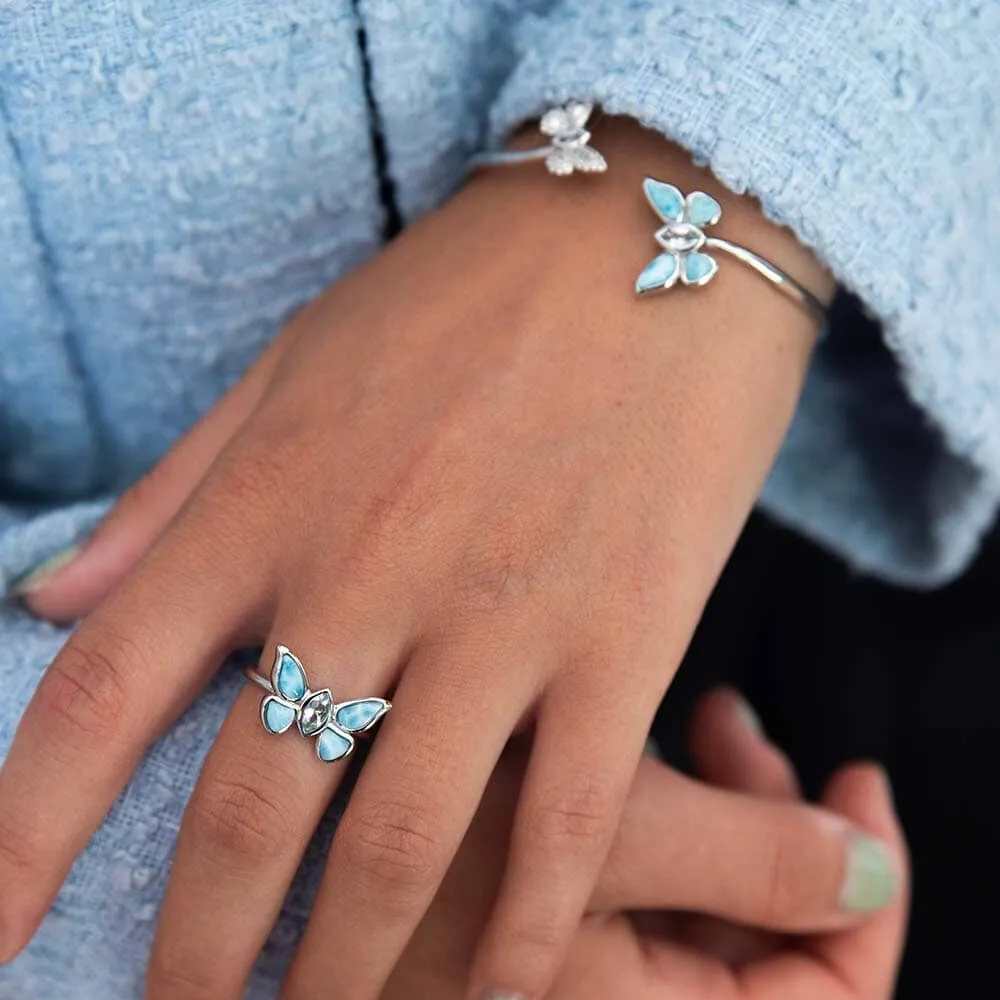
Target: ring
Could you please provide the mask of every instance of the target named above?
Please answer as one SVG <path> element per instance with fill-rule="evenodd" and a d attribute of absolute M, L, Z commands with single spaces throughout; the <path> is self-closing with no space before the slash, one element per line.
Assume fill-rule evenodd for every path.
<path fill-rule="evenodd" d="M 315 749 L 320 761 L 331 762 L 348 758 L 356 748 L 354 736 L 369 731 L 392 707 L 390 702 L 381 698 L 367 698 L 335 703 L 331 689 L 310 690 L 302 663 L 287 647 L 277 644 L 270 680 L 252 667 L 246 669 L 246 677 L 269 692 L 262 700 L 260 707 L 261 722 L 267 733 L 283 734 L 295 723 L 303 737 L 316 737 Z"/>
<path fill-rule="evenodd" d="M 687 286 L 703 286 L 713 279 L 718 270 L 718 263 L 705 250 L 714 249 L 730 254 L 770 281 L 775 287 L 821 320 L 826 320 L 826 308 L 820 300 L 790 276 L 762 257 L 744 247 L 724 239 L 706 236 L 703 228 L 715 225 L 721 218 L 722 208 L 716 199 L 700 190 L 684 196 L 676 186 L 647 176 L 643 183 L 643 190 L 649 203 L 664 224 L 654 235 L 663 252 L 653 259 L 639 275 L 634 288 L 641 295 L 670 288 L 679 281 Z"/>

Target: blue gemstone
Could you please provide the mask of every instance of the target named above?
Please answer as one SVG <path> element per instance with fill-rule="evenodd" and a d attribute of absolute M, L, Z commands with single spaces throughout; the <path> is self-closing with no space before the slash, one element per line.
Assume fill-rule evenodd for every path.
<path fill-rule="evenodd" d="M 677 260 L 674 254 L 660 254 L 650 262 L 637 278 L 635 287 L 637 292 L 646 292 L 657 289 L 668 287 L 676 277 L 677 269 Z"/>
<path fill-rule="evenodd" d="M 285 732 L 291 725 L 295 718 L 295 709 L 275 699 L 270 698 L 265 700 L 262 716 L 265 727 L 269 732 L 277 734 Z"/>
<path fill-rule="evenodd" d="M 688 212 L 688 221 L 697 226 L 712 225 L 718 221 L 722 213 L 721 205 L 712 197 L 700 191 L 695 191 L 689 195 L 687 200 Z"/>
<path fill-rule="evenodd" d="M 350 752 L 353 746 L 353 740 L 349 737 L 330 729 L 325 729 L 317 739 L 317 753 L 321 760 L 331 762 L 344 757 Z"/>
<path fill-rule="evenodd" d="M 294 656 L 286 652 L 281 654 L 280 660 L 275 679 L 275 686 L 281 696 L 291 701 L 299 701 L 306 692 L 306 681 L 304 672 L 301 666 Z"/>
<path fill-rule="evenodd" d="M 348 732 L 360 732 L 371 724 L 386 711 L 386 703 L 381 699 L 365 699 L 357 701 L 346 703 L 337 710 L 336 717 L 336 723 Z"/>
<path fill-rule="evenodd" d="M 643 183 L 644 191 L 648 200 L 656 212 L 666 221 L 680 221 L 684 213 L 684 201 L 683 196 L 679 189 L 672 185 L 647 177 Z"/>
<path fill-rule="evenodd" d="M 717 266 L 715 261 L 708 255 L 698 252 L 693 252 L 686 255 L 684 263 L 685 278 L 688 283 L 695 283 L 713 275 Z"/>

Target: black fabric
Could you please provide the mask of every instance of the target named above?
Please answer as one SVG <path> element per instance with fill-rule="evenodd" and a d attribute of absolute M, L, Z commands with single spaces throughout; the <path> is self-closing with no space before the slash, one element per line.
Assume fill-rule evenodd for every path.
<path fill-rule="evenodd" d="M 953 996 L 1000 994 L 994 979 L 996 918 L 994 904 L 1000 893 L 1000 811 L 993 804 L 1000 745 L 1000 531 L 992 536 L 974 568 L 956 584 L 935 593 L 909 593 L 852 575 L 842 564 L 795 536 L 756 516 L 747 528 L 709 606 L 686 659 L 659 713 L 654 733 L 667 759 L 684 765 L 684 729 L 694 700 L 708 688 L 724 681 L 740 688 L 758 710 L 771 736 L 791 754 L 812 797 L 839 763 L 858 758 L 876 759 L 887 765 L 913 853 L 915 876 L 913 916 L 898 994 L 899 1000 L 932 1000 Z"/>

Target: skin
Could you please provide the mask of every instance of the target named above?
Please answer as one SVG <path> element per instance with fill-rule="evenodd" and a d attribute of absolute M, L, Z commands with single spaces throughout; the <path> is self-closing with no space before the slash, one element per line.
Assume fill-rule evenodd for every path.
<path fill-rule="evenodd" d="M 312 998 L 320 981 L 338 982 L 342 1000 L 375 999 L 446 875 L 509 736 L 530 719 L 533 738 L 501 886 L 469 971 L 470 997 L 503 986 L 534 1000 L 545 993 L 566 958 L 616 830 L 652 718 L 787 429 L 815 340 L 815 321 L 738 263 L 725 261 L 713 284 L 636 302 L 633 278 L 655 252 L 656 220 L 639 192 L 644 173 L 716 195 L 725 212 L 717 233 L 751 246 L 825 297 L 833 282 L 791 234 L 769 223 L 751 200 L 729 194 L 663 139 L 626 121 L 605 120 L 594 139 L 613 165 L 606 177 L 559 182 L 536 170 L 486 172 L 303 311 L 237 386 L 124 500 L 80 556 L 26 596 L 34 613 L 59 621 L 90 612 L 48 671 L 24 717 L 0 776 L 0 957 L 10 957 L 29 940 L 71 866 L 155 736 L 177 716 L 236 644 L 262 643 L 266 670 L 277 642 L 298 653 L 315 687 L 331 685 L 339 700 L 392 692 L 393 703 L 334 842 L 310 925 L 283 988 L 286 1000 Z M 294 735 L 272 738 L 258 724 L 259 692 L 247 687 L 221 731 L 184 819 L 149 973 L 149 1000 L 238 997 L 311 833 L 343 774 L 342 765 L 318 766 L 311 743 Z"/>
<path fill-rule="evenodd" d="M 721 689 L 705 697 L 697 708 L 690 736 L 690 752 L 700 781 L 694 781 L 649 758 L 640 763 L 614 843 L 564 965 L 546 1000 L 771 1000 L 776 997 L 815 1000 L 890 1000 L 904 938 L 908 902 L 906 849 L 884 773 L 874 764 L 852 764 L 835 773 L 822 799 L 829 815 L 802 805 L 794 769 L 778 748 L 744 722 L 735 693 Z M 452 868 L 386 988 L 382 1000 L 460 1000 L 507 849 L 526 754 L 515 746 L 501 761 Z M 891 905 L 866 922 L 836 925 L 825 920 L 845 920 L 819 879 L 792 876 L 797 867 L 817 874 L 817 856 L 806 857 L 831 835 L 833 814 L 889 843 L 900 874 L 901 889 Z M 785 860 L 771 869 L 773 881 L 753 879 L 759 864 L 747 864 L 733 826 L 751 837 L 759 822 Z M 792 938 L 752 928 L 781 924 L 794 911 L 828 932 Z M 777 815 L 814 823 L 813 835 L 794 840 L 779 831 Z M 742 881 L 729 879 L 724 893 L 715 892 L 713 871 L 742 865 Z M 731 891 L 741 881 L 747 893 L 740 898 Z"/>

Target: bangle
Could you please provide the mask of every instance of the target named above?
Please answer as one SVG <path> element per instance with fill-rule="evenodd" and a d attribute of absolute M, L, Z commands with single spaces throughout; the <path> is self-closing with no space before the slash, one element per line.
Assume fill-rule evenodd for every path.
<path fill-rule="evenodd" d="M 716 199 L 700 190 L 686 196 L 674 185 L 647 176 L 642 184 L 645 196 L 663 224 L 654 235 L 662 250 L 636 278 L 635 291 L 640 295 L 666 290 L 677 284 L 698 287 L 708 284 L 718 272 L 718 262 L 706 251 L 713 250 L 729 254 L 769 281 L 781 292 L 822 322 L 826 321 L 827 309 L 821 300 L 780 268 L 747 248 L 723 238 L 705 235 L 705 228 L 716 225 L 722 217 L 722 207 Z M 516 165 L 543 159 L 549 172 L 558 176 L 568 176 L 575 172 L 602 173 L 608 168 L 605 158 L 589 144 L 591 134 L 585 127 L 594 108 L 591 104 L 573 100 L 549 110 L 540 118 L 539 129 L 550 140 L 545 146 L 513 151 L 492 150 L 473 156 L 469 168 Z"/>

